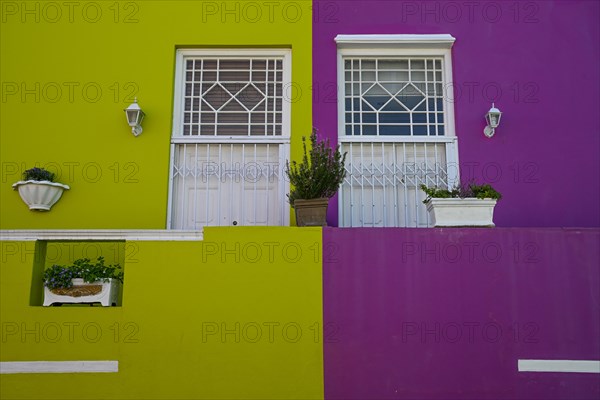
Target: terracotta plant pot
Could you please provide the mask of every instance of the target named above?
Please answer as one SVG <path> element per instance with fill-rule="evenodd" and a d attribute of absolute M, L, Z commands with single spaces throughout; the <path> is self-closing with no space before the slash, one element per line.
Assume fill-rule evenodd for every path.
<path fill-rule="evenodd" d="M 295 200 L 294 205 L 297 226 L 327 226 L 326 219 L 327 210 L 329 199 L 327 198 L 319 198 L 315 199 L 307 199 L 309 200 L 299 199 Z"/>

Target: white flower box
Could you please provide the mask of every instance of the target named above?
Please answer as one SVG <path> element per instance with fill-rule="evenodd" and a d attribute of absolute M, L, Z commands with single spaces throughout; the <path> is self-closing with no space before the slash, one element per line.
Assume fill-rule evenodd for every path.
<path fill-rule="evenodd" d="M 55 303 L 91 303 L 100 302 L 102 306 L 107 306 L 116 305 L 120 286 L 120 281 L 116 279 L 109 279 L 108 282 L 98 281 L 90 283 L 86 282 L 79 278 L 72 279 L 73 287 L 68 289 L 50 289 L 44 286 L 44 301 L 43 306 L 49 306 Z M 85 293 L 94 293 L 87 295 Z"/>
<path fill-rule="evenodd" d="M 427 205 L 427 210 L 429 213 L 431 221 L 434 227 L 494 227 L 493 218 L 493 213 L 497 200 L 493 199 L 462 198 L 431 198 Z"/>

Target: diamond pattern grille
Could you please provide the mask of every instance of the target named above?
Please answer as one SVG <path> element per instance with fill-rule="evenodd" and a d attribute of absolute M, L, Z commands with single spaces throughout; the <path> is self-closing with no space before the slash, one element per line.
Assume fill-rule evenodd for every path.
<path fill-rule="evenodd" d="M 186 59 L 183 120 L 181 136 L 217 136 L 221 135 L 234 136 L 258 135 L 263 136 L 282 136 L 283 94 L 283 58 L 211 58 L 195 57 Z"/>
<path fill-rule="evenodd" d="M 358 58 L 350 57 L 344 59 L 345 87 L 345 135 L 445 136 L 444 118 L 442 58 L 409 58 L 405 57 L 385 58 Z"/>

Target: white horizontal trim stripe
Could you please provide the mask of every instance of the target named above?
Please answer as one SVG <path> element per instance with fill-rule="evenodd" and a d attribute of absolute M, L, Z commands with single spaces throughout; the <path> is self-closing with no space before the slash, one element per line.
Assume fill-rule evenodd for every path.
<path fill-rule="evenodd" d="M 276 57 L 280 57 L 290 53 L 292 49 L 263 49 L 259 48 L 249 49 L 235 49 L 233 52 L 232 49 L 225 49 L 221 48 L 217 49 L 189 49 L 183 48 L 177 50 L 177 54 L 187 58 L 192 57 L 204 56 L 213 57 L 233 58 L 237 59 L 246 57 L 249 58 Z"/>
<path fill-rule="evenodd" d="M 0 230 L 0 240 L 5 241 L 24 241 L 47 240 L 120 240 L 143 241 L 203 241 L 203 231 L 177 230 Z"/>
<path fill-rule="evenodd" d="M 453 136 L 405 136 L 383 135 L 376 136 L 376 135 L 346 135 L 344 136 L 338 136 L 338 141 L 346 143 L 420 143 L 449 143 L 457 141 L 457 137 Z"/>
<path fill-rule="evenodd" d="M 23 361 L 21 362 L 0 362 L 0 374 L 36 373 L 113 373 L 118 372 L 118 361 Z"/>
<path fill-rule="evenodd" d="M 190 143 L 225 144 L 237 143 L 254 144 L 290 144 L 290 138 L 288 137 L 272 135 L 238 136 L 219 136 L 197 135 L 191 135 L 189 136 L 182 136 L 172 137 L 171 143 L 176 144 Z"/>
<path fill-rule="evenodd" d="M 456 39 L 449 34 L 389 34 L 348 35 L 344 34 L 335 36 L 335 40 L 338 45 L 371 44 L 387 44 L 410 45 L 433 45 L 450 48 L 452 46 Z"/>
<path fill-rule="evenodd" d="M 600 361 L 588 360 L 546 360 L 518 359 L 518 372 L 554 372 L 577 373 L 600 373 Z"/>

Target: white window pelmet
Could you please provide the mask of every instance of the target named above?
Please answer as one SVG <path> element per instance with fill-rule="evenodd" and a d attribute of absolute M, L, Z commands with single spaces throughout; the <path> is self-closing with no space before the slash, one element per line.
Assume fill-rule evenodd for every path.
<path fill-rule="evenodd" d="M 424 227 L 429 225 L 425 208 L 422 202 L 424 195 L 419 188 L 420 184 L 446 186 L 453 186 L 458 175 L 457 143 L 454 128 L 454 115 L 451 79 L 452 75 L 451 47 L 455 39 L 448 35 L 339 35 L 336 39 L 338 46 L 338 137 L 342 149 L 347 152 L 347 176 L 340 190 L 340 226 L 375 226 Z"/>
<path fill-rule="evenodd" d="M 290 50 L 243 50 L 229 49 L 224 50 L 178 50 L 177 55 L 174 116 L 172 139 L 168 227 L 172 229 L 199 229 L 205 226 L 258 225 L 285 225 L 290 222 L 285 200 L 287 184 L 281 175 L 283 165 L 289 154 L 290 104 L 283 96 L 291 81 Z"/>

